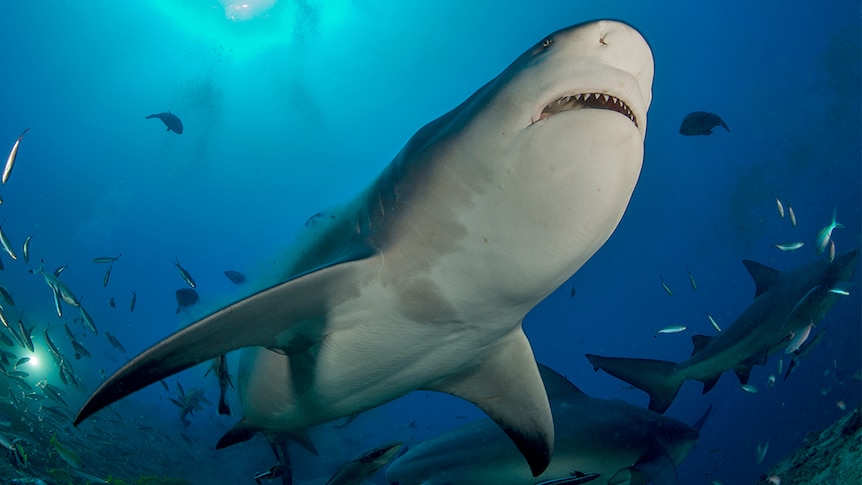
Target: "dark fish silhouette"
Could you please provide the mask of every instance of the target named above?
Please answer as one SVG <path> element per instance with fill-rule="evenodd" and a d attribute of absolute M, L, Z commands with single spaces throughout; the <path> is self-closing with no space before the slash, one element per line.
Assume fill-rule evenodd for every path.
<path fill-rule="evenodd" d="M 225 270 L 224 274 L 230 281 L 237 285 L 243 284 L 246 280 L 245 275 L 239 272 L 231 270 Z"/>
<path fill-rule="evenodd" d="M 183 134 L 183 126 L 181 120 L 175 115 L 170 112 L 164 112 L 162 113 L 152 114 L 146 117 L 146 119 L 159 118 L 166 126 L 168 131 L 172 131 L 178 134 Z"/>
<path fill-rule="evenodd" d="M 176 312 L 177 313 L 194 304 L 198 302 L 199 298 L 198 294 L 195 290 L 188 288 L 182 288 L 177 290 L 175 294 L 178 306 Z"/>
<path fill-rule="evenodd" d="M 697 111 L 689 114 L 685 116 L 680 126 L 679 133 L 686 136 L 703 135 L 708 135 L 712 134 L 712 127 L 721 126 L 729 132 L 729 129 L 725 122 L 716 114 L 707 112 Z"/>

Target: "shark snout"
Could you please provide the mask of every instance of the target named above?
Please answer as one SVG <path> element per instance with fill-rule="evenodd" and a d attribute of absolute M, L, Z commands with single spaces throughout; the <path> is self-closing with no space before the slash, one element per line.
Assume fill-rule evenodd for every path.
<path fill-rule="evenodd" d="M 650 47 L 641 33 L 629 25 L 622 22 L 610 20 L 602 20 L 595 23 L 595 31 L 592 35 L 596 38 L 597 49 L 610 65 L 629 73 L 636 79 L 645 104 L 644 110 L 648 109 L 651 101 L 651 90 L 654 74 L 654 63 Z"/>

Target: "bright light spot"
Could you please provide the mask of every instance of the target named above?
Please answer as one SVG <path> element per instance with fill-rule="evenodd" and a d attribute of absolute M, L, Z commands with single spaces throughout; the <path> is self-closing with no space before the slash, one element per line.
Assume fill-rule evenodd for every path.
<path fill-rule="evenodd" d="M 242 2 L 234 0 L 220 0 L 225 9 L 225 14 L 228 19 L 235 21 L 244 21 L 249 20 L 260 14 L 264 13 L 268 10 L 273 7 L 277 0 L 257 0 Z"/>
<path fill-rule="evenodd" d="M 29 365 L 34 367 L 34 368 L 39 366 L 39 360 L 35 354 L 30 356 L 30 359 L 28 363 Z"/>

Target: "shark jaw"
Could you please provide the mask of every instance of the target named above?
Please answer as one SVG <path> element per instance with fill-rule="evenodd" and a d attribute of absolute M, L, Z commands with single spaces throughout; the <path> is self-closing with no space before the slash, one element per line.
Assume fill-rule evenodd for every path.
<path fill-rule="evenodd" d="M 318 219 L 299 246 L 282 282 L 220 310 L 155 344 L 107 379 L 80 408 L 76 424 L 105 406 L 153 382 L 232 350 L 245 348 L 237 383 L 244 418 L 219 441 L 220 448 L 249 438 L 255 433 L 294 437 L 307 444 L 305 428 L 368 409 L 420 388 L 444 392 L 472 401 L 510 436 L 536 476 L 548 465 L 554 444 L 553 422 L 543 383 L 521 324 L 525 314 L 579 269 L 605 242 L 620 221 L 640 173 L 653 70 L 652 55 L 641 35 L 624 23 L 600 21 L 562 29 L 537 44 L 459 106 L 419 130 L 377 179 L 351 202 Z M 549 104 L 573 93 L 601 93 L 595 100 L 560 102 L 553 112 L 542 113 Z"/>

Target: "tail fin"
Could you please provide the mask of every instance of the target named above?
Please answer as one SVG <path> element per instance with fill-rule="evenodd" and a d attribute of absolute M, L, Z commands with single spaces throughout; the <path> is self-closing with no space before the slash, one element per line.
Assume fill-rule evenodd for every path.
<path fill-rule="evenodd" d="M 662 414 L 671 404 L 678 392 L 683 380 L 676 376 L 676 370 L 677 364 L 671 362 L 647 359 L 603 357 L 590 354 L 585 355 L 596 371 L 602 369 L 607 373 L 624 381 L 648 393 L 650 397 L 649 409 Z"/>

